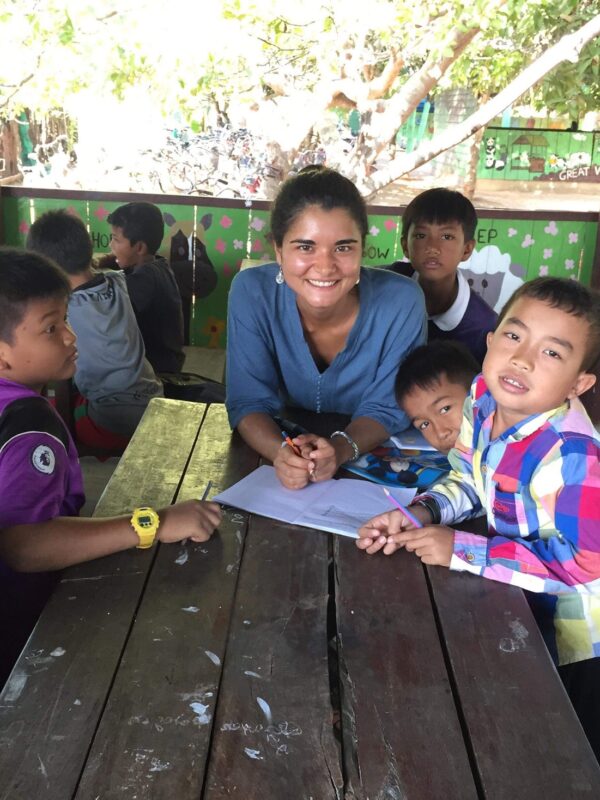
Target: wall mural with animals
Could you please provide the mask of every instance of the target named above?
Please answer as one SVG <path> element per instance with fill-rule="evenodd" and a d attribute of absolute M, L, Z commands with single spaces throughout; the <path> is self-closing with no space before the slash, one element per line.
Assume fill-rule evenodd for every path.
<path fill-rule="evenodd" d="M 574 182 L 600 182 L 600 132 L 588 132 L 536 129 L 512 129 L 487 127 L 483 139 L 477 173 L 478 177 L 492 179 Z"/>
<path fill-rule="evenodd" d="M 189 198 L 184 202 L 139 195 L 90 201 L 83 200 L 72 193 L 56 191 L 56 196 L 34 197 L 31 190 L 3 189 L 1 209 L 5 244 L 23 246 L 31 223 L 48 209 L 66 208 L 88 224 L 98 258 L 109 253 L 110 230 L 105 217 L 125 201 L 150 199 L 161 207 L 165 226 L 163 242 L 159 252 L 171 261 L 181 291 L 190 344 L 222 349 L 225 345 L 227 298 L 231 281 L 245 259 L 259 260 L 274 259 L 269 234 L 269 213 L 264 202 L 257 208 L 233 200 L 225 207 L 204 198 Z M 479 223 L 476 233 L 476 249 L 462 268 L 469 282 L 496 311 L 523 281 L 542 275 L 557 275 L 590 284 L 598 233 L 598 215 L 593 213 L 503 212 L 479 210 Z M 363 260 L 366 265 L 383 265 L 403 258 L 400 242 L 402 208 L 393 209 L 370 207 L 369 231 Z"/>

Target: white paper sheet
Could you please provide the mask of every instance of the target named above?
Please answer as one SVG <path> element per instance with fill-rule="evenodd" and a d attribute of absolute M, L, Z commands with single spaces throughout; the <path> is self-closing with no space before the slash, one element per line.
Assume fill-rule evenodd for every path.
<path fill-rule="evenodd" d="M 394 509 L 381 486 L 367 481 L 347 479 L 332 480 L 311 484 L 300 490 L 290 490 L 283 487 L 276 476 L 274 468 L 266 465 L 260 467 L 233 486 L 216 496 L 211 500 L 256 514 L 305 527 L 313 528 L 356 538 L 358 529 L 366 521 L 377 514 Z M 403 505 L 408 504 L 415 494 L 415 488 L 394 488 L 391 493 Z"/>

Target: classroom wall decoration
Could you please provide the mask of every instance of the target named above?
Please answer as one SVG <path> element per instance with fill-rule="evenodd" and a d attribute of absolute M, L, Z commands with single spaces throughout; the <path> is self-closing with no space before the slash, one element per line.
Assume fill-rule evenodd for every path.
<path fill-rule="evenodd" d="M 44 192 L 44 197 L 35 197 L 35 190 L 3 188 L 1 209 L 5 244 L 23 246 L 30 226 L 34 219 L 49 209 L 66 208 L 86 222 L 93 240 L 95 253 L 99 255 L 110 252 L 110 227 L 106 220 L 110 212 L 125 202 L 149 199 L 161 208 L 165 225 L 163 241 L 159 253 L 171 261 L 182 295 L 186 325 L 190 344 L 218 348 L 225 347 L 227 297 L 232 280 L 245 260 L 258 261 L 275 260 L 270 235 L 268 203 L 258 203 L 247 206 L 241 201 L 200 198 L 149 197 L 144 195 L 115 195 L 96 193 L 93 200 L 85 199 L 84 192 Z M 598 231 L 598 215 L 593 213 L 503 212 L 479 210 L 479 223 L 476 233 L 476 247 L 471 258 L 461 266 L 470 284 L 497 310 L 522 282 L 541 275 L 554 275 L 591 283 Z M 402 208 L 373 208 L 369 209 L 369 229 L 364 256 L 364 265 L 383 266 L 404 258 L 400 242 Z"/>
<path fill-rule="evenodd" d="M 538 129 L 514 129 L 487 127 L 480 152 L 477 176 L 483 178 L 514 180 L 558 181 L 563 182 L 600 182 L 600 132 L 588 132 Z"/>

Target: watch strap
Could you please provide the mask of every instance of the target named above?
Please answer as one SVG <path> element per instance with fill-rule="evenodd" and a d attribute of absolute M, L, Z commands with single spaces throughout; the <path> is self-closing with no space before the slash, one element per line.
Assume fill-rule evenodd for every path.
<path fill-rule="evenodd" d="M 136 547 L 139 549 L 147 549 L 153 546 L 160 523 L 160 519 L 156 511 L 150 507 L 145 506 L 134 509 L 131 517 L 130 522 L 139 539 L 139 543 Z"/>
<path fill-rule="evenodd" d="M 441 520 L 441 512 L 437 501 L 432 497 L 423 497 L 410 504 L 412 506 L 420 505 L 426 508 L 430 512 L 432 519 L 431 524 L 440 524 Z"/>

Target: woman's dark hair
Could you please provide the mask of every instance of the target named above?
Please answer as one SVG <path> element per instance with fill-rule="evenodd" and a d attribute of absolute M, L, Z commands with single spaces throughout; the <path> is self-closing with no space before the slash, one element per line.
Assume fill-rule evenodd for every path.
<path fill-rule="evenodd" d="M 426 224 L 433 224 L 442 225 L 448 223 L 455 223 L 460 224 L 463 230 L 465 242 L 474 239 L 478 218 L 472 202 L 460 192 L 444 188 L 432 188 L 421 193 L 410 202 L 402 216 L 402 238 L 408 237 L 411 225 Z"/>
<path fill-rule="evenodd" d="M 91 239 L 83 221 L 62 209 L 47 212 L 40 217 L 32 224 L 27 237 L 27 248 L 37 252 L 51 259 L 69 274 L 77 275 L 90 267 L 93 254 L 93 247 Z"/>
<path fill-rule="evenodd" d="M 316 169 L 312 168 L 301 172 L 285 181 L 280 188 L 272 206 L 271 215 L 271 236 L 276 246 L 281 247 L 285 235 L 297 217 L 309 206 L 316 206 L 327 211 L 339 208 L 346 210 L 359 227 L 363 246 L 368 230 L 368 216 L 365 202 L 355 185 L 350 180 L 334 170 L 328 168 Z"/>
<path fill-rule="evenodd" d="M 55 264 L 44 256 L 28 251 L 15 248 L 4 247 L 0 249 L 0 340 L 12 344 L 15 330 L 21 322 L 27 310 L 28 302 L 50 298 L 59 297 L 69 298 L 71 289 L 65 273 Z"/>

